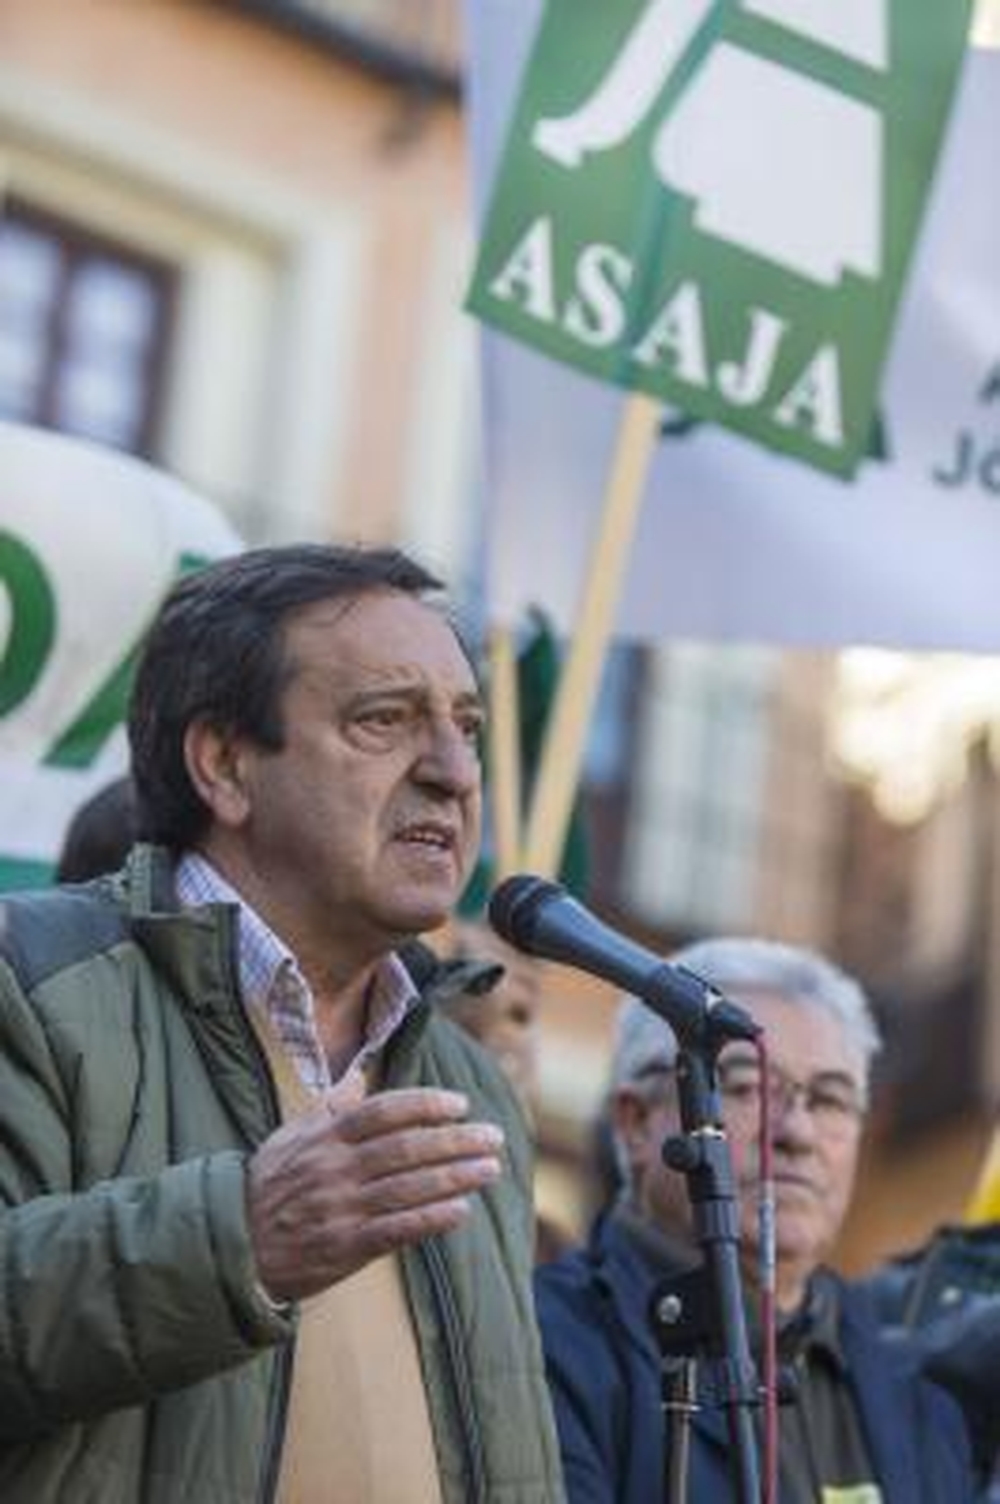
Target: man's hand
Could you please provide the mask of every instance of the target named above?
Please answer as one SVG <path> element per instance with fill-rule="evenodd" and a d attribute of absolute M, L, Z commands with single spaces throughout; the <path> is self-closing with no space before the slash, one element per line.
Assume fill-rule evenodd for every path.
<path fill-rule="evenodd" d="M 502 1132 L 493 1124 L 464 1122 L 469 1103 L 461 1094 L 441 1089 L 419 1088 L 389 1091 L 360 1100 L 360 1082 L 349 1077 L 322 1107 L 279 1128 L 255 1152 L 248 1166 L 248 1216 L 259 1277 L 268 1295 L 277 1300 L 299 1300 L 322 1290 L 372 1260 L 402 1246 L 455 1228 L 469 1211 L 469 1194 L 494 1181 L 501 1172 Z"/>

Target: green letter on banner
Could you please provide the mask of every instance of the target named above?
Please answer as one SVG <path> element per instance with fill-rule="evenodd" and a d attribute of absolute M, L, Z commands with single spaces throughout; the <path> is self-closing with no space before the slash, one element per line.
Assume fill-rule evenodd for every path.
<path fill-rule="evenodd" d="M 56 606 L 54 593 L 47 575 L 36 554 L 24 543 L 8 532 L 0 530 L 0 589 L 6 591 L 9 600 L 10 616 L 9 630 L 0 661 L 0 717 L 7 715 L 27 697 L 37 681 L 54 642 L 56 623 Z"/>

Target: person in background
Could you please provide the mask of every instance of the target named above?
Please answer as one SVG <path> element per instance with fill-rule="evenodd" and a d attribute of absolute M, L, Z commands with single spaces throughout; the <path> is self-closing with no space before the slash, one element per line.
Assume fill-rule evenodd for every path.
<path fill-rule="evenodd" d="M 462 920 L 451 924 L 446 962 L 453 984 L 442 1000 L 451 1018 L 492 1053 L 513 1087 L 528 1116 L 533 1119 L 537 1104 L 538 1078 L 539 1012 L 541 1001 L 541 963 L 505 944 L 484 921 Z"/>
<path fill-rule="evenodd" d="M 875 1300 L 879 1319 L 889 1337 L 912 1356 L 926 1375 L 950 1391 L 961 1407 L 969 1429 L 979 1485 L 988 1504 L 1000 1504 L 1000 1314 L 1000 1226 L 995 1221 L 976 1225 L 947 1225 L 937 1228 L 923 1245 L 910 1254 L 886 1261 L 864 1281 Z"/>
<path fill-rule="evenodd" d="M 303 546 L 250 551 L 200 570 L 173 589 L 152 627 L 138 668 L 128 725 L 140 842 L 114 880 L 10 896 L 0 906 L 0 1496 L 6 1504 L 257 1504 L 549 1504 L 562 1498 L 558 1453 L 531 1306 L 530 1142 L 503 1073 L 422 998 L 398 948 L 445 921 L 465 883 L 479 838 L 481 698 L 467 655 L 437 597 L 439 582 L 398 551 Z"/>
<path fill-rule="evenodd" d="M 59 883 L 80 883 L 101 875 L 115 872 L 122 866 L 135 840 L 136 818 L 134 795 L 130 777 L 122 776 L 101 788 L 79 807 L 70 821 L 57 862 L 55 877 Z"/>
<path fill-rule="evenodd" d="M 537 1124 L 539 1017 L 542 998 L 542 963 L 508 946 L 485 921 L 466 919 L 451 923 L 444 944 L 444 955 L 432 963 L 428 984 L 429 997 L 444 1013 L 492 1055 L 514 1089 L 533 1133 Z M 537 1213 L 535 1229 L 535 1257 L 538 1264 L 553 1259 L 571 1246 L 571 1237 L 551 1216 Z"/>
<path fill-rule="evenodd" d="M 795 1375 L 796 1400 L 781 1411 L 780 1504 L 958 1504 L 972 1497 L 968 1441 L 961 1416 L 949 1397 L 915 1374 L 909 1360 L 881 1339 L 872 1300 L 836 1277 L 824 1264 L 847 1211 L 868 1100 L 870 1064 L 879 1041 L 865 995 L 852 979 L 812 952 L 756 938 L 710 940 L 684 949 L 672 958 L 745 1006 L 766 1030 L 771 1056 L 765 1081 L 753 1045 L 735 1041 L 721 1052 L 719 1083 L 739 1205 L 744 1284 L 751 1332 L 757 1326 L 757 1126 L 761 1095 L 767 1091 L 772 1119 L 776 1205 L 777 1298 L 781 1357 Z M 661 1410 L 659 1355 L 647 1318 L 648 1299 L 660 1279 L 696 1264 L 685 1184 L 660 1158 L 664 1139 L 680 1130 L 675 1076 L 676 1042 L 670 1029 L 638 1000 L 629 1000 L 621 1009 L 612 1076 L 612 1121 L 623 1186 L 613 1209 L 598 1223 L 589 1246 L 537 1271 L 537 1301 L 571 1504 L 644 1504 L 662 1488 L 666 1448 Z M 737 1499 L 724 1414 L 703 1395 L 692 1425 L 690 1499 L 723 1504 Z"/>

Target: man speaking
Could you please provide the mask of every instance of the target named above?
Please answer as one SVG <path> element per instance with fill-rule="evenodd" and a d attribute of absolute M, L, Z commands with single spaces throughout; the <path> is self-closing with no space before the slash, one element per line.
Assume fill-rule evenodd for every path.
<path fill-rule="evenodd" d="M 531 1225 L 526 1132 L 499 1071 L 429 1006 L 395 951 L 402 941 L 442 922 L 462 890 L 479 837 L 481 703 L 473 671 L 424 571 L 396 551 L 302 546 L 254 551 L 209 567 L 175 588 L 152 627 L 137 677 L 129 725 L 140 834 L 122 874 L 87 885 L 9 898 L 0 908 L 0 1495 L 7 1504 L 467 1504 L 549 1504 L 563 1496 L 530 1299 Z"/>

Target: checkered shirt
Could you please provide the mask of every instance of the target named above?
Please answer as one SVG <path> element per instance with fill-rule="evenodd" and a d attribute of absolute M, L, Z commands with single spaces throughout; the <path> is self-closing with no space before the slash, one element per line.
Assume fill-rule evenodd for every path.
<path fill-rule="evenodd" d="M 241 992 L 247 1007 L 261 1009 L 269 1018 L 303 1084 L 312 1091 L 325 1091 L 353 1067 L 365 1067 L 383 1048 L 418 999 L 410 974 L 397 956 L 390 954 L 379 964 L 369 990 L 362 1043 L 348 1062 L 334 1062 L 335 1071 L 325 1055 L 317 1028 L 314 997 L 291 951 L 205 857 L 190 851 L 181 857 L 175 875 L 178 897 L 183 905 L 193 907 L 218 903 L 236 905 L 239 915 L 238 961 Z"/>

